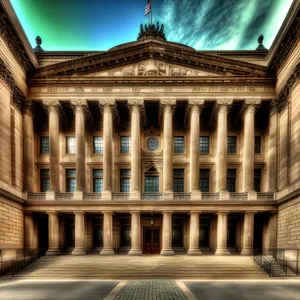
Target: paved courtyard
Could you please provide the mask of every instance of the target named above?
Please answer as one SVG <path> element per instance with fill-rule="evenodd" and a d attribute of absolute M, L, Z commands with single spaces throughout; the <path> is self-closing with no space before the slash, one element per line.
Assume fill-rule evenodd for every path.
<path fill-rule="evenodd" d="M 164 300 L 193 300 L 198 299 L 213 300 L 284 300 L 282 299 L 294 300 L 299 299 L 300 291 L 300 280 L 274 280 L 252 281 L 186 281 L 164 280 L 139 280 L 117 281 L 56 281 L 43 281 L 6 279 L 5 281 L 0 282 L 0 300 L 80 300 L 84 299 L 95 300 Z"/>

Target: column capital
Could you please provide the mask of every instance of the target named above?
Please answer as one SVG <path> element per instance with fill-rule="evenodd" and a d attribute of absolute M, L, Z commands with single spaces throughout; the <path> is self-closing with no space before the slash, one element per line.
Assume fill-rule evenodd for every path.
<path fill-rule="evenodd" d="M 130 214 L 141 214 L 141 211 L 130 211 Z"/>
<path fill-rule="evenodd" d="M 225 111 L 227 112 L 230 107 L 233 103 L 233 99 L 229 98 L 218 98 L 216 102 L 216 109 L 220 111 Z"/>
<path fill-rule="evenodd" d="M 199 214 L 203 211 L 191 211 L 190 210 L 189 215 L 197 213 Z"/>
<path fill-rule="evenodd" d="M 246 98 L 244 101 L 242 108 L 242 114 L 244 114 L 244 116 L 247 112 L 254 113 L 256 109 L 260 106 L 261 102 L 261 99 L 259 98 Z"/>
<path fill-rule="evenodd" d="M 59 217 L 60 213 L 57 211 L 46 211 L 46 214 L 51 215 L 58 215 Z"/>
<path fill-rule="evenodd" d="M 166 99 L 161 99 L 160 102 L 161 105 L 166 106 L 175 106 L 176 104 L 176 99 L 172 98 L 164 98 Z"/>
<path fill-rule="evenodd" d="M 162 214 L 166 213 L 170 213 L 173 214 L 173 211 L 169 210 L 165 210 L 167 211 L 162 211 Z"/>
<path fill-rule="evenodd" d="M 107 106 L 114 106 L 116 103 L 114 98 L 105 98 L 107 99 L 102 99 L 98 100 L 98 102 L 101 107 L 104 106 L 104 107 Z"/>
<path fill-rule="evenodd" d="M 85 211 L 73 211 L 73 214 L 80 214 L 85 215 L 86 214 Z"/>
<path fill-rule="evenodd" d="M 242 214 L 246 215 L 244 214 L 255 214 L 258 212 L 256 211 L 246 211 Z"/>
<path fill-rule="evenodd" d="M 188 101 L 189 106 L 196 106 L 201 107 L 203 106 L 205 101 L 204 98 L 189 98 Z"/>
<path fill-rule="evenodd" d="M 60 101 L 56 99 L 48 99 L 46 100 L 42 100 L 42 102 L 44 106 L 48 112 L 55 111 L 59 112 L 59 110 L 61 106 Z"/>
<path fill-rule="evenodd" d="M 23 107 L 23 113 L 25 114 L 29 114 L 27 115 L 33 116 L 34 113 L 33 108 L 33 102 L 30 100 L 29 99 L 25 99 L 25 101 Z"/>
<path fill-rule="evenodd" d="M 131 98 L 133 99 L 128 99 L 127 102 L 129 106 L 143 106 L 144 104 L 144 99 L 140 98 Z"/>
<path fill-rule="evenodd" d="M 102 211 L 102 214 L 112 215 L 115 213 L 112 211 Z"/>
<path fill-rule="evenodd" d="M 229 211 L 219 211 L 215 213 L 217 214 L 215 215 L 224 214 L 228 214 L 231 212 Z"/>

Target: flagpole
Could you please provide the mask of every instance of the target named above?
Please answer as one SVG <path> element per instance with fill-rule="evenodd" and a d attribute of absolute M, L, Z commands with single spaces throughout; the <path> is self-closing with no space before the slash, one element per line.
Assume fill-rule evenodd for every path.
<path fill-rule="evenodd" d="M 151 5 L 150 8 L 150 25 L 152 25 L 152 1 L 150 0 Z"/>

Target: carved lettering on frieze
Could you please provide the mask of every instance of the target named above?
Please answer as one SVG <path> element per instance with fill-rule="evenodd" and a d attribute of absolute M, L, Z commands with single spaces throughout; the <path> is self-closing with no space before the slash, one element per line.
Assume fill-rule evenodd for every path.
<path fill-rule="evenodd" d="M 174 88 L 170 91 L 175 92 L 191 92 L 194 90 L 191 88 Z"/>

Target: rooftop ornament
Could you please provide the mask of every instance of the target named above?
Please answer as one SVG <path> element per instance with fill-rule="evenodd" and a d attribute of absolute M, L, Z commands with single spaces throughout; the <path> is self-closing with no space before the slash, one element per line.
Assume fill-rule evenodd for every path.
<path fill-rule="evenodd" d="M 147 25 L 147 24 L 143 26 L 143 24 L 140 25 L 140 31 L 137 39 L 138 41 L 143 40 L 150 38 L 154 38 L 166 41 L 166 39 L 164 31 L 164 27 L 163 23 L 160 27 L 159 23 L 158 21 L 156 26 L 153 24 Z"/>
<path fill-rule="evenodd" d="M 37 36 L 36 39 L 36 47 L 32 50 L 35 52 L 42 52 L 44 51 L 41 46 L 42 42 L 42 40 L 40 36 Z"/>
<path fill-rule="evenodd" d="M 264 37 L 263 35 L 260 35 L 258 39 L 258 44 L 259 42 L 258 48 L 257 46 L 256 51 L 263 51 L 268 50 L 264 47 L 263 43 Z"/>

